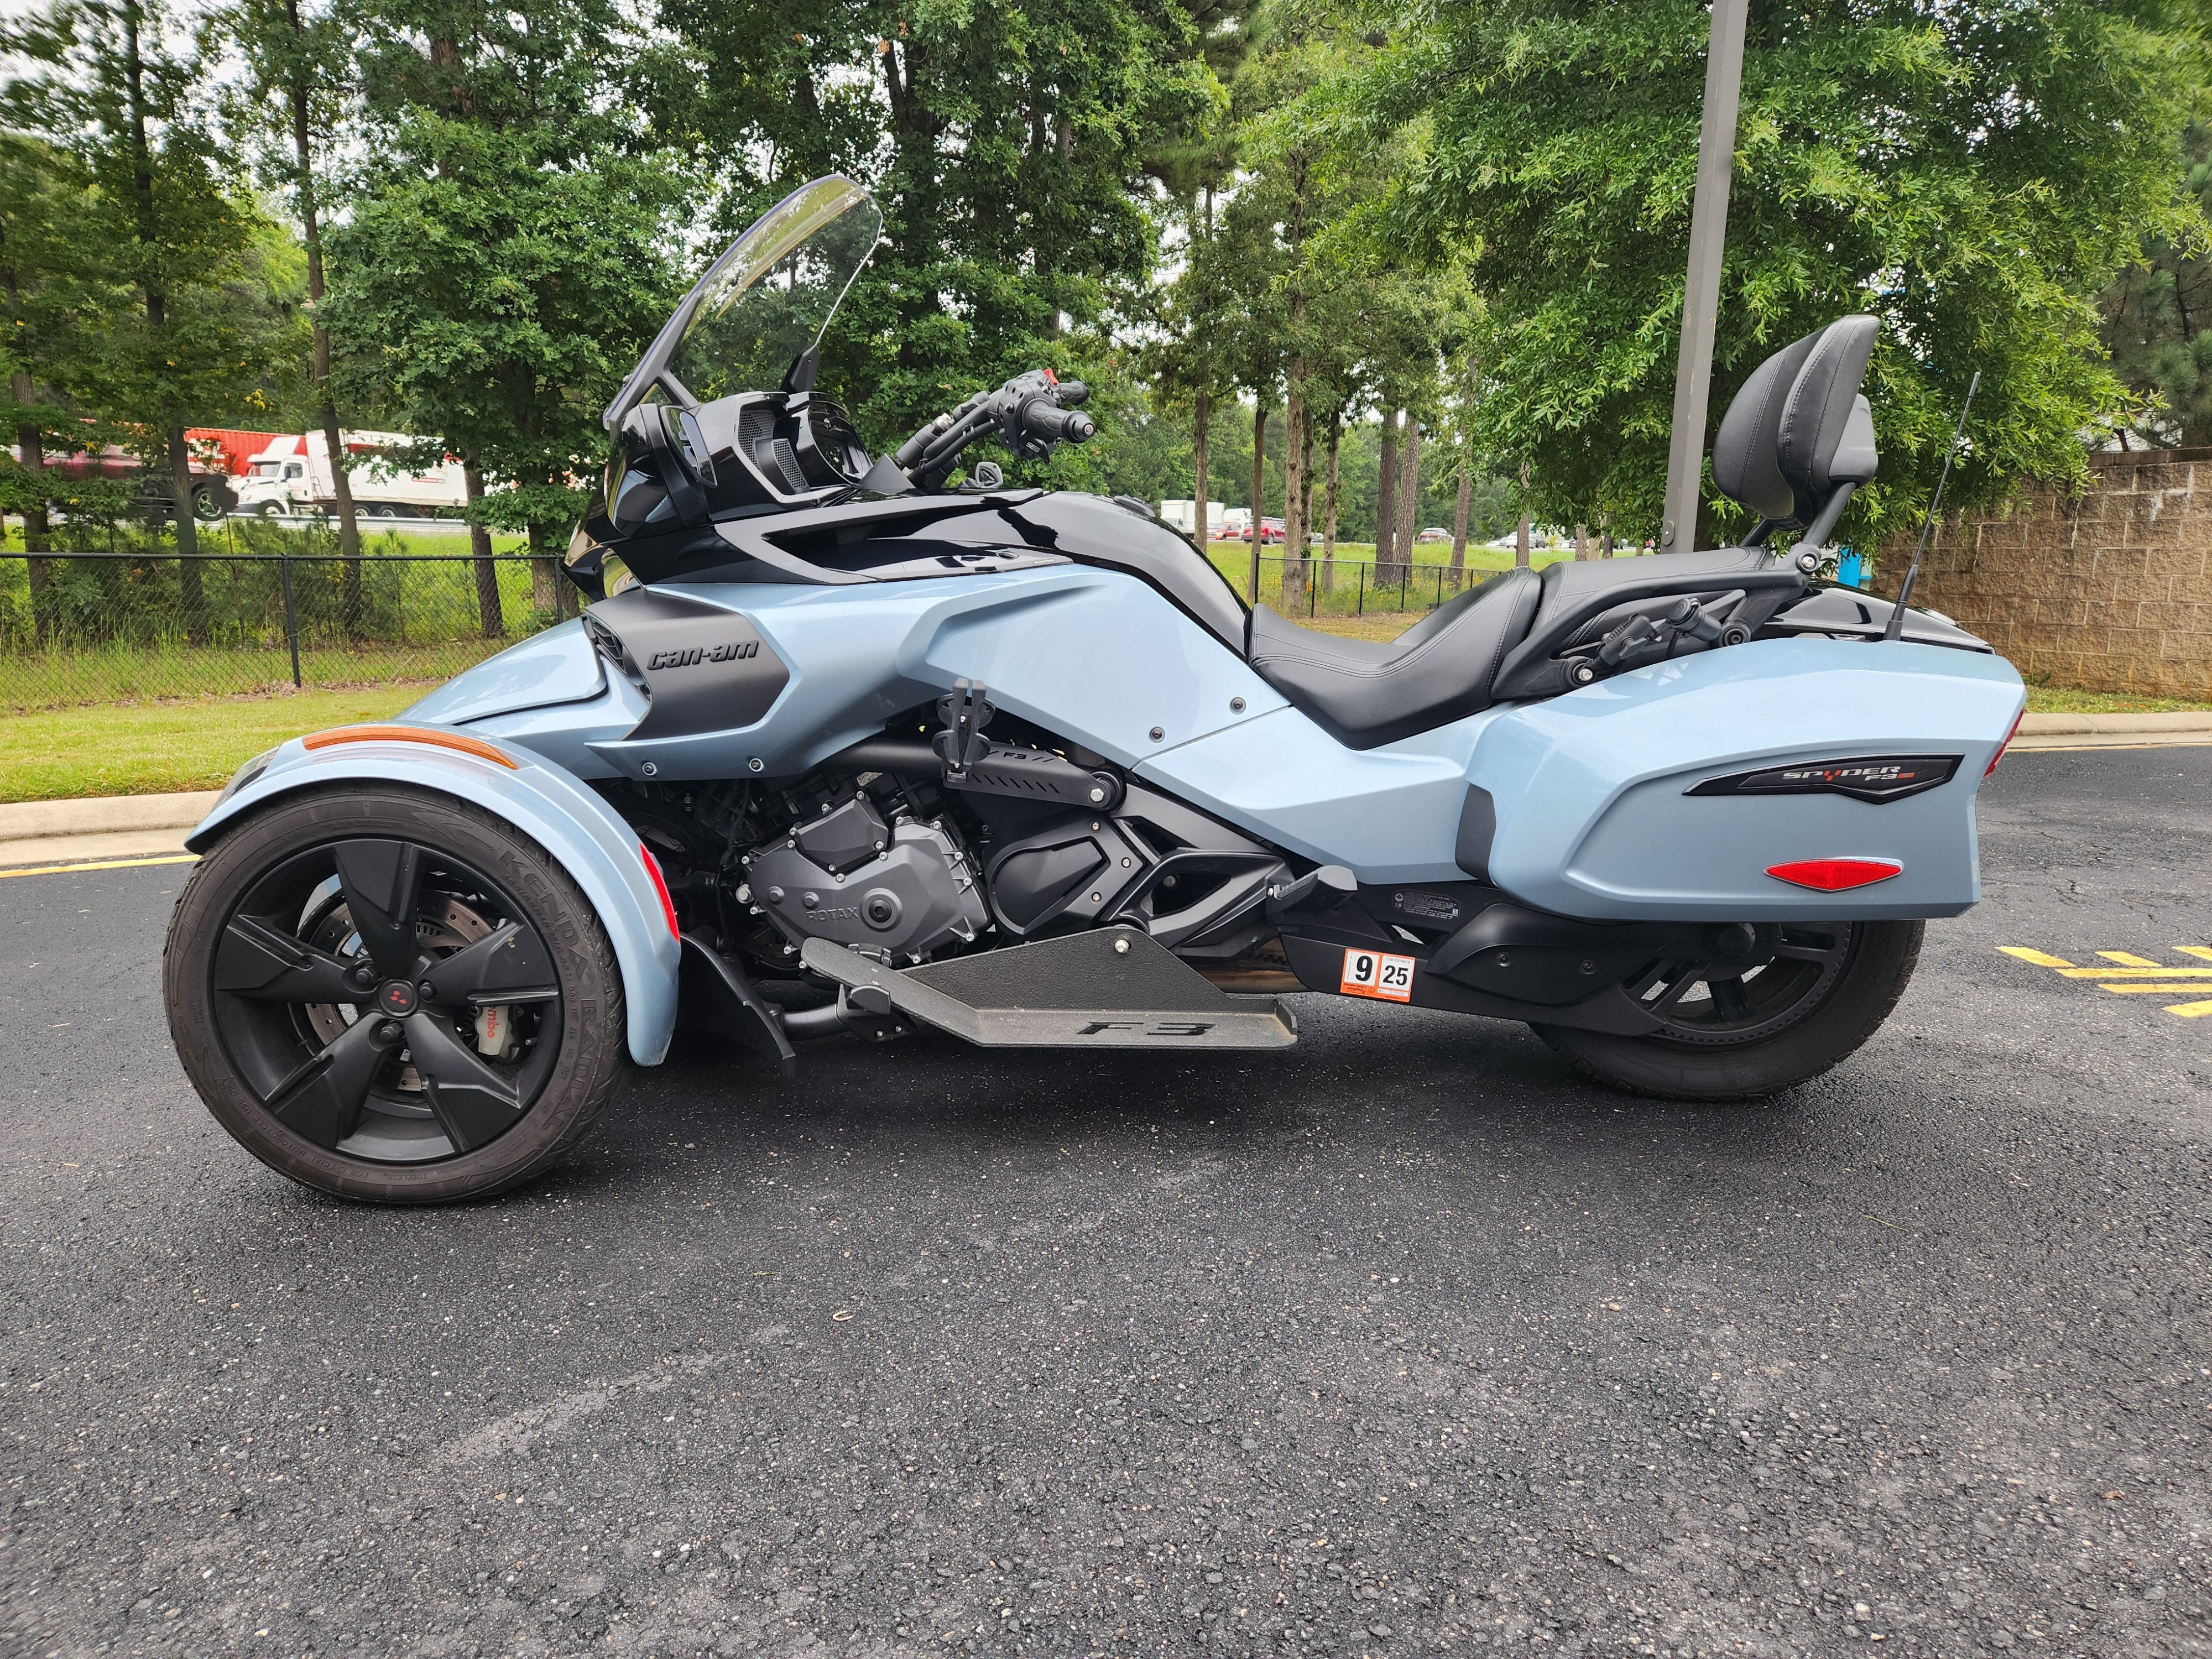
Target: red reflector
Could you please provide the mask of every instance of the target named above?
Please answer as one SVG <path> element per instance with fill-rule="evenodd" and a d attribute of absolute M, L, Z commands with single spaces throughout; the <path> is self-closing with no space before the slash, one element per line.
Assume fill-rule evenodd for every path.
<path fill-rule="evenodd" d="M 1881 882 L 1901 874 L 1901 863 L 1886 859 L 1835 858 L 1794 861 L 1767 867 L 1767 875 L 1802 887 L 1826 891 L 1843 890 Z"/>
<path fill-rule="evenodd" d="M 641 842 L 640 852 L 653 887 L 659 897 L 667 927 L 672 938 L 680 938 L 680 929 L 675 908 L 659 866 L 651 851 Z"/>
<path fill-rule="evenodd" d="M 1993 774 L 2010 743 L 2016 735 L 2024 719 L 2026 709 L 2024 704 L 2021 712 L 2016 716 L 2004 739 L 2000 744 L 1985 769 L 1984 779 Z"/>

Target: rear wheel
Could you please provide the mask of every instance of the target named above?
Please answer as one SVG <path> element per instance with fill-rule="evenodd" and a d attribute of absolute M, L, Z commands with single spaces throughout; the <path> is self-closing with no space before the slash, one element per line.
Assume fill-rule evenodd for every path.
<path fill-rule="evenodd" d="M 581 1140 L 617 1081 L 625 1058 L 623 989 L 611 945 L 589 902 L 544 849 L 489 813 L 433 793 L 374 787 L 283 799 L 234 829 L 192 872 L 173 918 L 164 962 L 165 995 L 173 1041 L 188 1074 L 217 1120 L 257 1157 L 295 1181 L 337 1195 L 392 1203 L 436 1202 L 496 1194 L 548 1169 Z"/>
<path fill-rule="evenodd" d="M 1924 925 L 1917 921 L 1784 924 L 1777 955 L 1766 963 L 1748 969 L 1693 959 L 1668 959 L 1650 964 L 1623 987 L 1661 1023 L 1656 1032 L 1637 1037 L 1538 1025 L 1538 1035 L 1571 1058 L 1583 1074 L 1627 1091 L 1667 1098 L 1726 1102 L 1762 1098 L 1815 1077 L 1853 1053 L 1879 1028 L 1903 993 L 1916 964 Z"/>

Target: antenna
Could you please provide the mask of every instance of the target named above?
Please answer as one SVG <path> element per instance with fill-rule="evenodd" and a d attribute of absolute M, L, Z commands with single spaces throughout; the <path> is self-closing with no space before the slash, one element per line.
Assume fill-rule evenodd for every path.
<path fill-rule="evenodd" d="M 1964 425 L 1981 377 L 1978 370 L 1972 376 L 1950 446 L 1910 566 L 1901 586 L 1899 596 L 1882 636 L 1885 641 L 1900 640 L 1908 602 L 1917 580 L 1917 571 L 1941 505 L 1948 475 L 1963 435 Z"/>

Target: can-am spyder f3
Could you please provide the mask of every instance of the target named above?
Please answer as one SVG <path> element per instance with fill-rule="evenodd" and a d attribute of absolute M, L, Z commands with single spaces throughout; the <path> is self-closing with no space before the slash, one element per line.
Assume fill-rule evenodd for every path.
<path fill-rule="evenodd" d="M 684 299 L 605 414 L 612 459 L 565 563 L 588 609 L 458 677 L 389 725 L 340 728 L 290 742 L 244 768 L 189 843 L 204 856 L 178 902 L 166 957 L 166 1006 L 186 1071 L 229 1132 L 274 1168 L 324 1191 L 392 1202 L 451 1199 L 510 1187 L 577 1144 L 627 1061 L 659 1062 L 679 1020 L 720 1032 L 788 1069 L 797 1047 L 834 1034 L 881 1042 L 928 1026 L 981 1046 L 1221 1052 L 1290 1046 L 1297 1024 L 1277 994 L 1301 989 L 1527 1022 L 1590 1075 L 1641 1093 L 1719 1101 L 1760 1097 L 1814 1076 L 1864 1042 L 1906 985 L 1926 918 L 1957 915 L 1978 898 L 1974 798 L 2024 707 L 2021 678 L 1981 642 L 1929 612 L 1884 642 L 1884 606 L 1810 580 L 1818 554 L 1768 548 L 1778 529 L 1818 550 L 1877 459 L 1863 380 L 1877 323 L 1847 316 L 1766 361 L 1727 411 L 1714 450 L 1718 486 L 1763 517 L 1739 546 L 1495 574 L 1386 645 L 1330 637 L 1243 602 L 1199 551 L 1133 501 L 1006 487 L 987 463 L 948 488 L 967 447 L 991 435 L 1025 459 L 1091 435 L 1080 386 L 1031 372 L 938 417 L 890 456 L 870 457 L 841 407 L 814 388 L 822 331 L 878 240 L 878 212 L 862 189 L 834 176 L 799 190 L 734 242 Z"/>

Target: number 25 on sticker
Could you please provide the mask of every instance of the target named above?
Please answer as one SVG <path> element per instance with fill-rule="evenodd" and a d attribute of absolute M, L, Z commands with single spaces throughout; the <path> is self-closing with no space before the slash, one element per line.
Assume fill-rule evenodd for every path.
<path fill-rule="evenodd" d="M 1383 954 L 1357 947 L 1346 950 L 1340 989 L 1344 994 L 1405 1002 L 1410 1001 L 1415 959 L 1408 956 Z"/>

